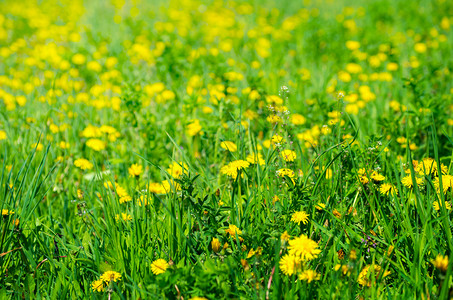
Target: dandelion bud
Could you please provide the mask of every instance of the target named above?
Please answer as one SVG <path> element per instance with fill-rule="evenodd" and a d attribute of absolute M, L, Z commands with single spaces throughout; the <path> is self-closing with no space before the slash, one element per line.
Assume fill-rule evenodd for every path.
<path fill-rule="evenodd" d="M 212 250 L 216 253 L 218 253 L 220 249 L 221 246 L 219 240 L 217 238 L 213 238 L 212 242 L 211 243 Z"/>

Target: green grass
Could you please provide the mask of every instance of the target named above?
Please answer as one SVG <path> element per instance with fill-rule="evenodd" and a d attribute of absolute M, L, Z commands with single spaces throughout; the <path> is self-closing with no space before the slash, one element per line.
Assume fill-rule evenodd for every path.
<path fill-rule="evenodd" d="M 0 298 L 181 299 L 379 299 L 447 299 L 453 297 L 451 253 L 452 243 L 451 205 L 453 198 L 453 90 L 452 79 L 453 5 L 447 1 L 271 1 L 69 1 L 0 2 L 0 204 L 2 211 L 0 231 Z M 294 254 L 293 245 L 306 236 L 321 252 L 309 258 Z M 295 159 L 288 162 L 280 152 L 291 149 Z M 308 220 L 295 221 L 295 211 L 308 214 Z M 108 270 L 117 272 L 117 280 L 104 279 Z M 157 259 L 163 259 L 162 272 L 155 272 Z M 237 151 L 226 150 L 225 141 L 233 142 Z M 134 175 L 134 163 L 142 168 Z"/>

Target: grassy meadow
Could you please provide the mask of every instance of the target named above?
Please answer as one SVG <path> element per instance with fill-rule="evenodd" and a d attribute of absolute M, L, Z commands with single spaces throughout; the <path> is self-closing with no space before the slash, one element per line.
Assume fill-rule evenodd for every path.
<path fill-rule="evenodd" d="M 444 0 L 423 1 L 383 0 L 344 1 L 322 0 L 177 0 L 173 1 L 117 0 L 100 1 L 63 0 L 0 1 L 0 287 L 0 299 L 444 299 L 453 299 L 452 229 L 453 173 L 453 2 Z"/>

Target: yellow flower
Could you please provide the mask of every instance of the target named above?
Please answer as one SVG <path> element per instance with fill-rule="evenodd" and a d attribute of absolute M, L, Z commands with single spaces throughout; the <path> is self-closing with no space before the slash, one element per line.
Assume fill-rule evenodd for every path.
<path fill-rule="evenodd" d="M 13 211 L 6 209 L 2 209 L 2 216 L 6 216 L 14 214 L 14 211 Z"/>
<path fill-rule="evenodd" d="M 103 273 L 100 278 L 101 280 L 107 283 L 112 281 L 116 282 L 120 280 L 121 280 L 121 274 L 115 271 L 107 271 Z"/>
<path fill-rule="evenodd" d="M 132 220 L 132 216 L 126 213 L 121 213 L 121 215 L 118 214 L 117 213 L 115 218 L 117 222 L 121 220 L 126 221 L 130 221 Z"/>
<path fill-rule="evenodd" d="M 247 156 L 246 160 L 251 163 L 254 164 L 264 165 L 265 164 L 265 160 L 263 158 L 262 154 L 258 153 L 255 155 L 256 154 L 251 154 Z"/>
<path fill-rule="evenodd" d="M 282 121 L 281 117 L 280 117 L 277 115 L 271 115 L 267 117 L 267 121 L 270 123 L 281 123 Z"/>
<path fill-rule="evenodd" d="M 86 142 L 86 146 L 94 150 L 95 151 L 100 151 L 105 149 L 106 148 L 106 144 L 104 141 L 97 139 L 90 139 Z"/>
<path fill-rule="evenodd" d="M 427 51 L 427 47 L 426 44 L 422 43 L 416 43 L 414 46 L 414 50 L 419 53 L 425 53 Z"/>
<path fill-rule="evenodd" d="M 156 259 L 151 265 L 151 269 L 153 273 L 153 274 L 158 275 L 164 273 L 169 266 L 169 265 L 166 260 L 162 259 Z"/>
<path fill-rule="evenodd" d="M 435 259 L 431 261 L 434 266 L 434 267 L 443 272 L 446 272 L 448 268 L 449 261 L 448 260 L 448 256 L 443 256 L 440 254 L 438 254 Z"/>
<path fill-rule="evenodd" d="M 281 236 L 280 238 L 282 242 L 284 241 L 288 241 L 290 238 L 290 236 L 286 230 Z"/>
<path fill-rule="evenodd" d="M 291 122 L 295 125 L 301 125 L 305 124 L 306 120 L 305 117 L 299 114 L 292 114 L 291 117 Z"/>
<path fill-rule="evenodd" d="M 128 169 L 130 176 L 135 177 L 139 177 L 140 175 L 143 171 L 143 166 L 138 164 L 132 164 Z"/>
<path fill-rule="evenodd" d="M 147 195 L 142 195 L 137 199 L 137 203 L 140 207 L 148 205 L 149 202 L 148 199 Z"/>
<path fill-rule="evenodd" d="M 211 242 L 211 245 L 212 249 L 215 253 L 219 252 L 220 248 L 221 247 L 220 242 L 217 238 L 213 238 Z"/>
<path fill-rule="evenodd" d="M 229 151 L 232 152 L 236 152 L 237 150 L 237 146 L 234 142 L 228 141 L 223 141 L 225 142 L 221 142 L 220 146 L 224 149 Z"/>
<path fill-rule="evenodd" d="M 289 162 L 290 162 L 294 161 L 297 157 L 295 152 L 291 150 L 283 150 L 281 153 L 282 158 L 286 161 Z"/>
<path fill-rule="evenodd" d="M 41 151 L 43 149 L 43 145 L 40 143 L 35 143 L 31 145 L 31 148 L 34 149 L 36 148 L 36 151 Z"/>
<path fill-rule="evenodd" d="M 296 256 L 289 254 L 284 255 L 286 256 L 281 257 L 279 262 L 280 270 L 286 275 L 292 275 L 298 272 L 300 268 L 300 260 Z"/>
<path fill-rule="evenodd" d="M 221 168 L 220 171 L 221 173 L 233 178 L 234 179 L 236 179 L 237 175 L 237 172 L 242 169 L 246 168 L 251 164 L 247 161 L 243 160 L 238 160 L 231 162 L 227 165 Z"/>
<path fill-rule="evenodd" d="M 433 201 L 433 206 L 434 210 L 439 211 L 441 208 L 441 203 L 440 205 L 439 201 L 435 201 L 434 203 Z M 446 211 L 447 210 L 451 210 L 451 205 L 450 203 L 446 201 L 445 204 Z"/>
<path fill-rule="evenodd" d="M 292 216 L 291 221 L 293 221 L 295 223 L 300 224 L 301 221 L 303 224 L 307 224 L 308 223 L 308 219 L 309 215 L 304 211 L 296 211 Z"/>
<path fill-rule="evenodd" d="M 169 175 L 176 179 L 180 177 L 183 173 L 187 174 L 188 172 L 188 166 L 182 162 L 173 162 L 166 171 L 170 174 Z"/>
<path fill-rule="evenodd" d="M 309 283 L 315 280 L 319 280 L 320 278 L 320 274 L 313 270 L 309 269 L 304 271 L 299 275 L 299 279 L 305 281 L 306 281 Z"/>
<path fill-rule="evenodd" d="M 97 280 L 92 283 L 92 287 L 93 291 L 101 292 L 104 291 L 104 282 L 101 278 L 100 280 Z"/>
<path fill-rule="evenodd" d="M 398 195 L 398 189 L 397 191 L 396 187 L 389 183 L 385 183 L 383 184 L 382 184 L 379 190 L 381 194 L 385 195 L 389 195 L 389 193 L 393 196 Z"/>
<path fill-rule="evenodd" d="M 290 255 L 294 255 L 302 260 L 307 261 L 316 258 L 321 251 L 318 247 L 317 243 L 306 236 L 302 234 L 301 236 L 289 241 L 288 251 Z"/>
<path fill-rule="evenodd" d="M 197 119 L 193 119 L 191 123 L 186 126 L 187 133 L 191 136 L 194 136 L 201 132 L 202 126 L 201 128 L 200 121 Z"/>
<path fill-rule="evenodd" d="M 236 226 L 232 224 L 230 224 L 228 229 L 225 232 L 229 234 L 234 237 L 235 237 L 237 233 L 238 236 L 242 234 L 242 231 Z"/>
<path fill-rule="evenodd" d="M 445 194 L 449 188 L 452 188 L 453 190 L 453 176 L 451 175 L 442 175 L 442 189 Z M 440 181 L 439 177 L 436 177 L 433 182 L 436 189 L 439 194 L 440 191 Z"/>
<path fill-rule="evenodd" d="M 363 286 L 371 286 L 372 282 L 371 277 L 370 279 L 372 272 L 377 277 L 375 278 L 379 277 L 380 273 L 382 270 L 380 266 L 376 265 L 368 265 L 363 268 L 358 277 L 358 283 Z M 390 271 L 385 271 L 382 278 L 387 277 L 390 273 Z"/>
<path fill-rule="evenodd" d="M 346 42 L 346 46 L 349 50 L 353 51 L 356 50 L 360 48 L 360 42 L 356 41 L 355 41 L 350 40 Z"/>
<path fill-rule="evenodd" d="M 0 140 L 6 140 L 7 139 L 7 135 L 5 131 L 4 130 L 0 130 Z"/>
<path fill-rule="evenodd" d="M 287 176 L 291 178 L 293 178 L 295 175 L 294 171 L 291 170 L 286 168 L 282 168 L 282 169 L 277 170 L 277 175 L 281 177 L 283 177 Z"/>
<path fill-rule="evenodd" d="M 370 177 L 374 180 L 377 181 L 381 181 L 385 180 L 385 177 L 377 172 L 375 171 L 373 171 Z"/>
<path fill-rule="evenodd" d="M 412 188 L 413 187 L 413 183 L 411 175 L 406 175 L 408 176 L 403 177 L 401 181 L 401 182 L 404 186 L 408 188 Z M 415 176 L 415 180 L 417 184 L 419 187 L 423 185 L 424 183 L 422 178 L 416 177 Z"/>
<path fill-rule="evenodd" d="M 93 164 L 89 161 L 87 159 L 81 158 L 76 160 L 75 159 L 74 164 L 75 166 L 83 170 L 89 170 L 93 168 Z"/>
<path fill-rule="evenodd" d="M 318 202 L 315 207 L 317 210 L 322 211 L 326 206 L 324 203 Z"/>

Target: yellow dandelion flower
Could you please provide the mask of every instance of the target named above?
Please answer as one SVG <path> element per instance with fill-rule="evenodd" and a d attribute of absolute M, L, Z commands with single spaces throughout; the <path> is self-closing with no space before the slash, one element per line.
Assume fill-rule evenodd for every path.
<path fill-rule="evenodd" d="M 387 197 L 390 193 L 393 196 L 398 195 L 398 191 L 396 187 L 393 185 L 389 183 L 385 183 L 383 184 L 382 184 L 379 190 L 382 195 L 387 195 Z"/>
<path fill-rule="evenodd" d="M 220 143 L 221 148 L 222 148 L 229 151 L 230 152 L 236 152 L 237 150 L 237 146 L 234 142 L 228 141 L 224 141 Z"/>
<path fill-rule="evenodd" d="M 302 260 L 307 261 L 316 258 L 321 251 L 318 247 L 317 243 L 306 236 L 302 234 L 300 237 L 297 237 L 289 241 L 289 247 L 288 245 L 289 254 L 299 257 Z"/>
<path fill-rule="evenodd" d="M 93 284 L 91 285 L 94 292 L 95 291 L 100 292 L 104 291 L 104 282 L 102 279 L 98 280 L 97 280 L 91 283 Z"/>
<path fill-rule="evenodd" d="M 304 271 L 300 274 L 299 275 L 299 279 L 303 281 L 307 281 L 309 283 L 316 280 L 319 280 L 321 275 L 315 271 L 310 269 Z"/>
<path fill-rule="evenodd" d="M 93 164 L 89 161 L 87 159 L 81 158 L 74 161 L 74 165 L 82 170 L 89 170 L 93 168 Z"/>
<path fill-rule="evenodd" d="M 238 236 L 242 234 L 242 232 L 236 225 L 230 224 L 228 229 L 225 232 L 229 234 L 234 237 L 235 237 L 237 233 Z"/>
<path fill-rule="evenodd" d="M 291 170 L 286 168 L 282 168 L 282 169 L 277 170 L 277 175 L 281 177 L 283 177 L 287 176 L 291 178 L 293 178 L 295 175 L 294 171 Z"/>
<path fill-rule="evenodd" d="M 309 215 L 304 211 L 296 211 L 292 216 L 291 221 L 293 221 L 295 223 L 300 224 L 301 221 L 303 224 L 307 224 L 308 223 L 308 219 Z"/>
<path fill-rule="evenodd" d="M 12 215 L 16 212 L 6 209 L 2 209 L 2 216 L 5 216 Z"/>
<path fill-rule="evenodd" d="M 442 204 L 438 202 L 440 201 L 437 201 L 433 202 L 433 207 L 435 211 L 439 211 L 441 208 L 441 206 Z M 446 201 L 445 204 L 446 211 L 447 210 L 451 210 L 451 205 L 450 203 Z"/>
<path fill-rule="evenodd" d="M 413 182 L 412 177 L 411 175 L 407 175 L 401 179 L 401 183 L 406 187 L 408 188 L 412 188 L 413 186 Z M 422 178 L 418 177 L 415 177 L 416 184 L 420 187 L 423 186 L 424 183 Z"/>
<path fill-rule="evenodd" d="M 252 154 L 248 155 L 246 159 L 249 163 L 254 164 L 264 165 L 265 164 L 265 160 L 263 158 L 262 154 L 258 153 L 256 154 Z"/>
<path fill-rule="evenodd" d="M 448 268 L 449 260 L 448 261 L 448 256 L 443 256 L 440 254 L 438 254 L 435 259 L 431 261 L 434 267 L 443 272 L 446 272 Z"/>
<path fill-rule="evenodd" d="M 220 250 L 221 245 L 219 240 L 217 238 L 213 238 L 211 242 L 211 244 L 212 250 L 216 253 L 218 253 Z"/>
<path fill-rule="evenodd" d="M 162 259 L 156 259 L 151 265 L 151 269 L 153 273 L 153 274 L 158 275 L 164 273 L 166 273 L 165 272 L 169 266 L 169 265 L 166 260 Z"/>
<path fill-rule="evenodd" d="M 297 157 L 296 152 L 291 150 L 284 150 L 280 152 L 281 156 L 285 161 L 290 162 L 294 161 Z"/>
<path fill-rule="evenodd" d="M 201 135 L 202 131 L 202 127 L 199 120 L 197 119 L 193 120 L 192 121 L 192 122 L 186 126 L 186 128 L 188 135 L 193 136 L 194 136 L 200 133 Z"/>
<path fill-rule="evenodd" d="M 105 149 L 106 148 L 106 144 L 104 141 L 97 139 L 90 139 L 86 141 L 86 146 L 94 150 L 95 151 L 101 151 Z"/>
<path fill-rule="evenodd" d="M 372 273 L 374 273 L 375 277 L 378 278 L 382 270 L 381 266 L 375 265 L 366 265 L 362 270 L 359 275 L 357 280 L 360 285 L 365 286 L 371 286 L 372 282 L 371 278 L 370 278 Z M 383 275 L 383 278 L 389 275 L 391 271 L 385 271 Z"/>
<path fill-rule="evenodd" d="M 7 139 L 7 135 L 5 131 L 4 130 L 0 130 L 0 140 L 6 140 Z"/>
<path fill-rule="evenodd" d="M 125 222 L 130 221 L 132 220 L 132 216 L 126 213 L 121 213 L 121 215 L 117 214 L 116 214 L 115 218 L 118 223 L 120 220 L 127 221 Z"/>
<path fill-rule="evenodd" d="M 106 271 L 101 275 L 100 280 L 101 280 L 107 283 L 112 281 L 116 282 L 121 280 L 121 274 L 115 271 Z"/>
<path fill-rule="evenodd" d="M 143 171 L 143 166 L 138 164 L 132 164 L 128 169 L 128 171 L 131 177 L 139 177 Z"/>
<path fill-rule="evenodd" d="M 294 255 L 288 254 L 284 255 L 286 256 L 281 257 L 279 263 L 280 269 L 284 274 L 289 276 L 297 273 L 300 269 L 300 262 L 299 258 Z"/>

